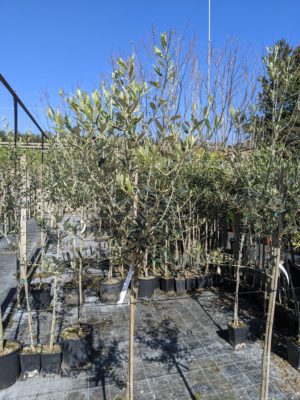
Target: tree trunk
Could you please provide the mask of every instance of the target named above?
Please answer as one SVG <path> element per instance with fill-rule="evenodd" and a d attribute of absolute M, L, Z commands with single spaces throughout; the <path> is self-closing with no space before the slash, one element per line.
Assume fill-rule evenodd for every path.
<path fill-rule="evenodd" d="M 277 229 L 276 235 L 274 238 L 274 262 L 272 272 L 271 287 L 271 291 L 269 299 L 267 319 L 266 325 L 266 329 L 263 353 L 262 360 L 262 377 L 260 395 L 260 400 L 267 400 L 268 398 L 269 379 L 270 359 L 271 348 L 273 328 L 274 317 L 276 302 L 276 298 L 278 282 L 279 272 L 279 267 L 281 256 L 281 241 L 282 237 L 283 225 L 282 216 L 280 216 Z"/>
<path fill-rule="evenodd" d="M 56 322 L 56 314 L 57 296 L 57 276 L 55 276 L 54 279 L 54 286 L 53 301 L 53 305 L 52 318 L 51 325 L 50 338 L 49 347 L 51 353 L 53 351 L 54 341 L 55 332 Z"/>
<path fill-rule="evenodd" d="M 242 233 L 240 244 L 238 260 L 236 274 L 236 284 L 235 293 L 234 312 L 234 316 L 233 320 L 234 324 L 238 322 L 238 313 L 239 295 L 240 275 L 240 269 L 242 261 L 242 255 L 243 247 L 245 239 L 245 233 Z"/>
<path fill-rule="evenodd" d="M 33 327 L 32 317 L 32 313 L 29 300 L 29 293 L 27 277 L 24 279 L 24 283 L 25 293 L 26 303 L 28 319 L 28 324 L 30 340 L 30 346 L 33 350 L 34 348 L 34 344 L 33 331 L 32 327 Z"/>

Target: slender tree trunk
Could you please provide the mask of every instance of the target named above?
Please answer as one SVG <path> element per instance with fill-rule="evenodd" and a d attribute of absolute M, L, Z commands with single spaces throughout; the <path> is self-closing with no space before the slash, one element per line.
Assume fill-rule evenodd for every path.
<path fill-rule="evenodd" d="M 138 257 L 137 250 L 133 255 L 133 260 L 132 269 L 133 267 L 131 283 L 130 302 L 130 320 L 129 343 L 129 360 L 128 383 L 128 400 L 133 400 L 133 385 L 134 363 L 134 341 L 135 319 L 135 312 L 137 300 L 137 290 L 136 286 L 137 274 L 137 267 Z M 139 175 L 137 170 L 135 173 L 134 181 L 135 193 L 133 201 L 133 218 L 136 219 L 138 211 L 138 194 L 137 190 Z"/>
<path fill-rule="evenodd" d="M 53 300 L 53 304 L 52 319 L 51 324 L 50 339 L 49 346 L 50 354 L 53 350 L 54 342 L 56 323 L 56 314 L 57 296 L 57 277 L 55 274 L 54 281 L 54 287 Z"/>
<path fill-rule="evenodd" d="M 243 247 L 245 239 L 245 233 L 242 233 L 241 239 L 240 242 L 239 254 L 237 266 L 236 275 L 236 284 L 235 293 L 234 312 L 234 316 L 233 321 L 235 325 L 238 321 L 238 315 L 239 295 L 240 275 L 240 269 L 242 261 L 242 255 Z"/>
<path fill-rule="evenodd" d="M 29 293 L 27 277 L 24 279 L 24 283 L 25 293 L 26 303 L 28 319 L 28 324 L 30 340 L 30 346 L 33 351 L 34 347 L 33 329 L 32 314 L 32 313 L 29 300 Z"/>
<path fill-rule="evenodd" d="M 82 281 L 82 258 L 80 258 L 79 263 L 79 270 L 78 274 L 79 282 L 79 321 L 80 321 L 82 316 L 83 298 Z"/>
<path fill-rule="evenodd" d="M 266 329 L 262 361 L 262 377 L 260 395 L 260 400 L 267 400 L 268 398 L 269 380 L 270 358 L 272 338 L 274 317 L 279 273 L 279 266 L 281 258 L 281 241 L 282 237 L 283 225 L 282 216 L 280 216 L 277 229 L 274 246 L 274 262 L 272 270 L 271 288 L 271 292 L 269 297 L 268 312 L 267 316 Z"/>

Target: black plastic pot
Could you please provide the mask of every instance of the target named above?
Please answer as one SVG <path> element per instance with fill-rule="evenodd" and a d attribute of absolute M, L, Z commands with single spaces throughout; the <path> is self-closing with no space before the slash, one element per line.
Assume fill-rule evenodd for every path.
<path fill-rule="evenodd" d="M 185 278 L 175 278 L 175 289 L 176 293 L 181 294 L 185 292 Z"/>
<path fill-rule="evenodd" d="M 219 274 L 215 274 L 213 277 L 213 286 L 216 287 L 222 287 L 224 284 L 224 278 Z"/>
<path fill-rule="evenodd" d="M 20 374 L 20 363 L 19 354 L 21 347 L 18 342 L 19 348 L 8 354 L 0 356 L 0 390 L 7 388 L 15 383 L 18 378 Z"/>
<path fill-rule="evenodd" d="M 230 278 L 225 278 L 225 282 L 224 283 L 225 289 L 232 293 L 236 292 L 235 291 L 236 284 L 235 280 L 234 280 Z"/>
<path fill-rule="evenodd" d="M 161 276 L 159 275 L 155 275 L 156 280 L 156 284 L 155 289 L 160 289 L 160 280 Z"/>
<path fill-rule="evenodd" d="M 61 366 L 62 352 L 52 352 L 54 353 L 46 352 L 42 351 L 41 356 L 41 372 L 48 374 L 59 374 L 60 372 Z"/>
<path fill-rule="evenodd" d="M 246 343 L 249 330 L 249 326 L 245 324 L 242 325 L 244 326 L 237 327 L 233 327 L 232 324 L 228 324 L 228 336 L 229 342 L 233 347 L 237 347 L 239 345 Z"/>
<path fill-rule="evenodd" d="M 22 353 L 21 351 L 20 356 L 20 362 L 22 374 L 26 376 L 27 375 L 34 372 L 38 373 L 40 372 L 41 364 L 41 357 L 39 352 L 33 353 Z"/>
<path fill-rule="evenodd" d="M 296 341 L 292 339 L 293 340 L 288 340 L 287 345 L 287 350 L 288 360 L 289 362 L 295 369 L 300 370 L 300 345 L 294 342 Z"/>
<path fill-rule="evenodd" d="M 145 278 L 146 277 L 139 277 L 138 280 L 138 296 L 139 298 L 143 298 L 150 299 L 153 295 L 155 289 L 157 285 L 157 277 L 153 276 Z"/>
<path fill-rule="evenodd" d="M 209 287 L 213 286 L 213 277 L 210 275 L 206 275 L 204 278 L 204 287 L 207 288 L 211 288 Z"/>
<path fill-rule="evenodd" d="M 165 292 L 169 292 L 174 291 L 175 287 L 174 282 L 176 280 L 172 277 L 168 278 L 162 277 L 160 279 L 160 286 L 161 290 Z"/>
<path fill-rule="evenodd" d="M 203 276 L 197 276 L 196 279 L 196 287 L 197 289 L 201 289 L 204 288 L 205 284 L 205 280 Z"/>
<path fill-rule="evenodd" d="M 92 354 L 92 326 L 85 324 L 78 325 L 74 325 L 75 331 L 79 326 L 86 331 L 84 335 L 81 335 L 81 337 L 76 339 L 61 339 L 62 361 L 67 367 L 72 368 L 76 368 L 82 366 L 86 364 L 91 360 Z M 69 329 L 69 327 L 65 329 Z"/>
<path fill-rule="evenodd" d="M 120 293 L 122 288 L 122 282 L 118 281 L 114 283 L 104 282 L 100 282 L 100 288 L 99 292 L 100 300 L 103 302 L 113 304 L 118 302 Z"/>
<path fill-rule="evenodd" d="M 196 281 L 195 277 L 189 277 L 191 278 L 187 278 L 185 279 L 186 287 L 186 291 L 193 291 L 195 288 Z"/>
<path fill-rule="evenodd" d="M 36 310 L 44 310 L 48 309 L 50 305 L 52 300 L 51 293 L 51 285 L 49 284 L 42 284 L 42 286 L 38 285 L 34 285 L 30 287 L 30 291 L 32 298 L 32 308 Z"/>

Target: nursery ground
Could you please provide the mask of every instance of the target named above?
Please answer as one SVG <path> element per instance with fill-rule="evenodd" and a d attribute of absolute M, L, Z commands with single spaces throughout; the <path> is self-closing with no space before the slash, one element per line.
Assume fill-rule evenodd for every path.
<path fill-rule="evenodd" d="M 188 296 L 182 298 L 158 296 L 149 303 L 140 302 L 137 307 L 135 345 L 134 391 L 136 400 L 201 399 L 259 399 L 260 370 L 262 347 L 261 341 L 252 337 L 246 347 L 240 350 L 234 350 L 226 340 L 226 324 L 231 319 L 232 311 L 226 295 L 209 291 L 204 291 L 192 297 Z M 62 376 L 40 376 L 18 381 L 14 386 L 1 392 L 0 399 L 37 399 L 41 400 L 66 399 L 85 399 L 118 400 L 126 398 L 127 367 L 128 357 L 129 305 L 105 306 L 91 293 L 86 299 L 84 310 L 84 319 L 94 325 L 94 341 L 95 357 L 93 363 L 85 370 L 67 372 L 63 371 Z M 300 386 L 299 373 L 284 360 L 272 353 L 270 388 L 270 399 L 300 399 Z M 13 321 L 7 331 L 7 336 L 17 338 L 24 343 L 27 339 L 26 313 L 20 309 L 14 316 Z M 40 312 L 34 317 L 40 343 L 47 341 L 51 314 L 47 312 Z M 66 307 L 61 305 L 58 330 L 76 320 L 77 307 Z M 244 315 L 251 323 L 255 323 L 255 317 Z"/>

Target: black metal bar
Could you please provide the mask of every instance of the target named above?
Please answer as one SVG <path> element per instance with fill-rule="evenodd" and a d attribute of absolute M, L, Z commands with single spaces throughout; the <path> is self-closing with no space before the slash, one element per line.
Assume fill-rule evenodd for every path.
<path fill-rule="evenodd" d="M 14 109 L 14 140 L 15 146 L 17 145 L 18 135 L 18 105 L 17 101 L 15 97 L 13 97 Z"/>
<path fill-rule="evenodd" d="M 41 132 L 42 136 L 46 137 L 48 140 L 48 137 L 40 126 L 27 108 L 18 96 L 11 87 L 1 73 L 0 76 L 0 81 L 11 94 L 16 102 L 19 104 L 31 120 L 39 130 Z"/>

